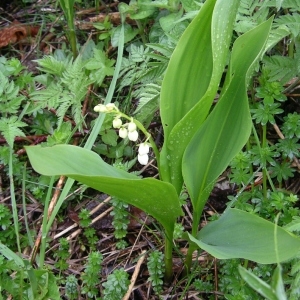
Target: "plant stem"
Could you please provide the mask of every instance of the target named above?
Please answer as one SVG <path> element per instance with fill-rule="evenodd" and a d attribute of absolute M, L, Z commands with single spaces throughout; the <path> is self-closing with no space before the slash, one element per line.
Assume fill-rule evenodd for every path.
<path fill-rule="evenodd" d="M 44 211 L 44 215 L 42 225 L 42 231 L 41 246 L 40 250 L 39 267 L 41 268 L 43 267 L 46 249 L 46 245 L 47 231 L 48 212 L 49 204 L 51 200 L 51 195 L 54 182 L 54 176 L 52 176 L 50 180 L 50 184 L 49 185 L 47 194 L 45 202 Z"/>
<path fill-rule="evenodd" d="M 263 195 L 266 200 L 267 197 L 267 170 L 265 165 L 262 170 L 263 174 Z M 262 125 L 263 132 L 262 135 L 262 148 L 264 149 L 267 145 L 267 128 L 266 124 L 264 125 Z"/>
<path fill-rule="evenodd" d="M 10 187 L 11 199 L 13 215 L 14 225 L 17 243 L 17 247 L 19 254 L 21 254 L 20 239 L 19 234 L 19 230 L 18 215 L 16 202 L 14 186 L 13 175 L 13 148 L 11 145 L 9 148 L 9 173 Z"/>
<path fill-rule="evenodd" d="M 164 280 L 166 283 L 170 283 L 172 279 L 173 271 L 172 267 L 173 267 L 172 255 L 173 243 L 173 232 L 167 232 L 166 230 L 165 243 L 165 249 L 164 253 L 165 265 L 165 271 Z"/>

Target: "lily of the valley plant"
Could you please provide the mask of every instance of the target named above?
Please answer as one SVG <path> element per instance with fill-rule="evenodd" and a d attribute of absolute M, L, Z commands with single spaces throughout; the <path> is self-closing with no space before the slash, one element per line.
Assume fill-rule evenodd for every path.
<path fill-rule="evenodd" d="M 237 38 L 232 48 L 226 77 L 217 103 L 211 113 L 211 106 L 218 90 L 228 57 L 230 42 L 237 9 L 240 1 L 236 0 L 207 0 L 182 36 L 171 58 L 163 81 L 160 100 L 160 110 L 164 133 L 164 144 L 159 154 L 152 139 L 145 131 L 147 140 L 145 145 L 139 147 L 139 155 L 143 158 L 141 162 L 146 164 L 149 149 L 146 145 L 150 144 L 154 150 L 159 170 L 160 179 L 148 178 L 144 179 L 116 168 L 106 163 L 95 152 L 69 145 L 60 145 L 48 148 L 36 147 L 26 147 L 33 168 L 38 172 L 45 175 L 66 175 L 98 190 L 119 198 L 128 203 L 136 206 L 153 216 L 163 226 L 165 234 L 165 250 L 166 280 L 170 280 L 172 273 L 172 250 L 174 225 L 178 217 L 184 215 L 178 198 L 184 183 L 187 189 L 193 206 L 192 231 L 189 235 L 190 246 L 186 259 L 186 269 L 190 269 L 193 250 L 200 248 L 220 259 L 243 258 L 262 263 L 275 263 L 291 258 L 299 249 L 300 239 L 274 224 L 249 213 L 235 209 L 228 208 L 218 220 L 210 223 L 199 231 L 199 223 L 203 208 L 218 176 L 225 170 L 231 160 L 242 148 L 249 137 L 252 125 L 248 104 L 246 90 L 253 66 L 262 55 L 269 35 L 272 19 L 262 23 L 252 30 Z M 113 125 L 119 129 L 121 138 L 127 137 L 134 141 L 138 138 L 137 130 L 142 128 L 136 120 L 128 119 L 129 123 L 123 125 L 121 117 L 117 115 Z M 100 117 L 109 110 L 115 110 L 114 105 L 99 106 Z"/>

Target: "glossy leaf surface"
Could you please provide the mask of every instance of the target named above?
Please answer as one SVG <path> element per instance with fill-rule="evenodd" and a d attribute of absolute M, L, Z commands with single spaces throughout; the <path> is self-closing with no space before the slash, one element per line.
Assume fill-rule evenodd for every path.
<path fill-rule="evenodd" d="M 197 132 L 187 147 L 182 161 L 183 177 L 192 200 L 194 209 L 200 213 L 217 178 L 226 168 L 235 155 L 238 153 L 248 140 L 251 130 L 252 123 L 248 103 L 248 99 L 246 89 L 249 76 L 249 71 L 254 63 L 260 56 L 268 36 L 272 20 L 271 18 L 257 27 L 241 36 L 235 41 L 226 82 L 217 105 Z"/>
<path fill-rule="evenodd" d="M 165 141 L 161 155 L 161 172 L 163 179 L 171 182 L 179 193 L 183 183 L 181 168 L 182 157 L 186 146 L 205 119 L 208 113 L 217 91 L 226 62 L 232 33 L 233 26 L 239 1 L 235 0 L 222 1 L 208 0 L 204 4 L 199 13 L 188 27 L 182 36 L 171 58 L 163 81 L 161 93 L 161 113 L 164 129 Z"/>

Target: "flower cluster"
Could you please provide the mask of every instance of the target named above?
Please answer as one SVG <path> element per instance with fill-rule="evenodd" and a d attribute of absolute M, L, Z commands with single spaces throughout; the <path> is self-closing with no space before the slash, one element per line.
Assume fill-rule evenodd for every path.
<path fill-rule="evenodd" d="M 99 104 L 93 108 L 95 112 L 104 113 L 111 113 L 115 114 L 113 122 L 113 128 L 119 129 L 119 136 L 124 139 L 128 137 L 129 140 L 136 142 L 138 138 L 137 124 L 133 120 L 133 118 L 130 118 L 126 115 L 120 112 L 114 103 L 110 103 L 105 105 L 103 104 Z M 149 162 L 149 155 L 148 157 L 150 146 L 149 142 L 147 144 L 148 138 L 145 142 L 140 144 L 138 150 L 138 160 L 140 164 L 145 165 Z M 123 124 L 121 117 L 127 118 L 130 122 Z"/>
<path fill-rule="evenodd" d="M 95 112 L 109 113 L 113 113 L 116 115 L 113 121 L 113 128 L 119 129 L 119 136 L 124 139 L 125 139 L 127 136 L 129 140 L 133 141 L 137 141 L 138 137 L 137 127 L 133 120 L 133 118 L 130 119 L 132 120 L 128 123 L 123 124 L 121 118 L 125 114 L 121 114 L 118 108 L 112 103 L 110 103 L 106 105 L 102 104 L 99 104 L 93 108 Z"/>

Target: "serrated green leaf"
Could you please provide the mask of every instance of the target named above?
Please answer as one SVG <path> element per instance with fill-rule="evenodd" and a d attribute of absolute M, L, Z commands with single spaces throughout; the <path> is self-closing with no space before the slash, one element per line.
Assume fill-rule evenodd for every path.
<path fill-rule="evenodd" d="M 0 119 L 0 131 L 10 147 L 13 148 L 14 141 L 15 137 L 20 136 L 25 136 L 25 135 L 20 128 L 20 127 L 24 127 L 28 125 L 27 124 L 23 122 L 18 120 L 17 116 L 13 116 L 9 118 L 4 118 Z"/>

